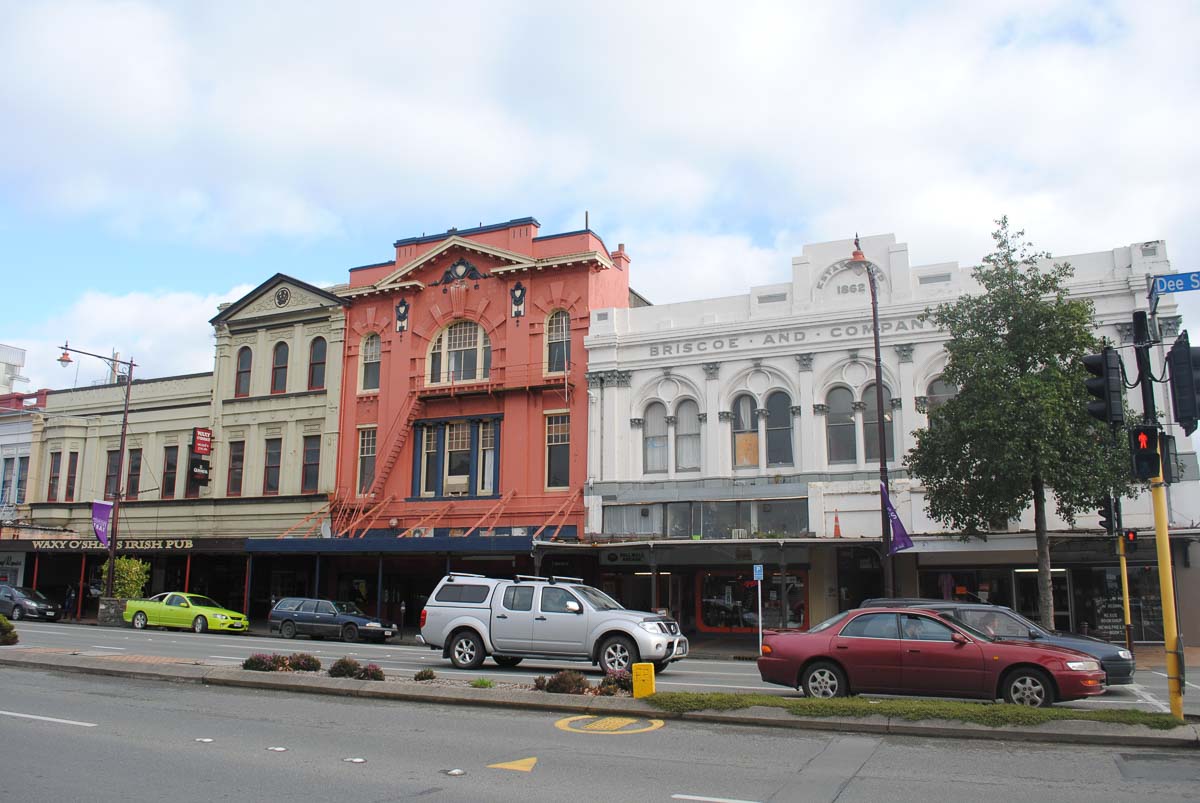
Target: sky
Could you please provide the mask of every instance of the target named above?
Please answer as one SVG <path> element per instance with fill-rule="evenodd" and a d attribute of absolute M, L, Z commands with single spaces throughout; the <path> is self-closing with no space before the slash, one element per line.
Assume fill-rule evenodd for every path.
<path fill-rule="evenodd" d="M 993 220 L 1004 214 L 1041 249 L 1068 255 L 1163 239 L 1176 271 L 1200 270 L 1199 193 L 1200 5 L 1193 2 L 741 2 L 272 3 L 0 2 L 0 279 L 6 292 L 0 342 L 29 350 L 21 390 L 89 384 L 105 376 L 104 364 L 86 359 L 64 372 L 55 362 L 60 344 L 136 359 L 139 378 L 212 370 L 211 318 L 220 302 L 235 299 L 278 271 L 322 286 L 346 280 L 349 267 L 391 259 L 395 239 L 533 215 L 545 234 L 581 229 L 585 216 L 611 249 L 624 242 L 632 258 L 632 285 L 655 303 L 745 293 L 750 286 L 790 279 L 790 260 L 805 243 L 892 232 L 909 245 L 911 262 L 976 264 L 990 249 Z M 1180 295 L 1186 325 L 1200 321 L 1200 300 Z"/>

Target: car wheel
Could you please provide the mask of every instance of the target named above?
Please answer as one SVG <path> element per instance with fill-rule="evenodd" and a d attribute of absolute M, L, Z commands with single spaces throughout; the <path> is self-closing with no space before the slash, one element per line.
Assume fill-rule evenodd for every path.
<path fill-rule="evenodd" d="M 343 628 L 341 632 L 342 640 L 346 642 L 355 642 L 358 638 L 358 627 L 351 623 L 347 623 Z"/>
<path fill-rule="evenodd" d="M 509 668 L 519 665 L 523 659 L 519 657 L 493 656 L 493 659 L 498 666 Z"/>
<path fill-rule="evenodd" d="M 458 632 L 451 641 L 450 656 L 452 664 L 458 669 L 474 669 L 481 665 L 485 657 L 483 645 L 479 637 L 472 631 L 467 630 Z"/>
<path fill-rule="evenodd" d="M 197 616 L 192 623 L 192 628 L 194 632 L 200 634 L 205 633 L 208 629 L 208 624 L 207 619 L 203 616 Z"/>
<path fill-rule="evenodd" d="M 288 639 L 294 638 L 296 633 L 296 627 L 293 621 L 284 621 L 280 627 L 280 632 L 282 637 Z"/>
<path fill-rule="evenodd" d="M 132 624 L 135 629 L 141 630 L 146 628 L 148 621 L 145 612 L 137 611 L 132 618 Z"/>
<path fill-rule="evenodd" d="M 22 607 L 18 606 L 14 606 L 12 613 L 10 618 L 14 621 L 18 621 L 24 618 L 24 611 Z"/>
<path fill-rule="evenodd" d="M 822 661 L 813 664 L 806 669 L 803 675 L 801 686 L 806 696 L 813 698 L 823 699 L 848 696 L 848 685 L 844 672 L 832 662 Z"/>
<path fill-rule="evenodd" d="M 612 636 L 602 644 L 600 651 L 600 668 L 606 672 L 614 672 L 631 671 L 632 664 L 638 661 L 637 648 L 629 638 L 622 636 Z"/>
<path fill-rule="evenodd" d="M 1054 690 L 1049 678 L 1044 672 L 1036 669 L 1019 669 L 1006 676 L 1003 685 L 1003 698 L 1008 703 L 1033 707 L 1048 707 L 1054 703 Z"/>

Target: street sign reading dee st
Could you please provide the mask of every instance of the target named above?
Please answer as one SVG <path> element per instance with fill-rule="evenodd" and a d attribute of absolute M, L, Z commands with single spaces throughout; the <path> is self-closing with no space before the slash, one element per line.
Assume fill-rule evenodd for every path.
<path fill-rule="evenodd" d="M 1159 295 L 1170 293 L 1200 290 L 1200 271 L 1190 273 L 1163 275 L 1153 277 L 1152 294 Z"/>

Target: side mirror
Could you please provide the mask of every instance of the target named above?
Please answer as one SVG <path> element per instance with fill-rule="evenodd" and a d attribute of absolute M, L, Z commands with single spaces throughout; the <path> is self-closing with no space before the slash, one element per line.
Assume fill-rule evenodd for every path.
<path fill-rule="evenodd" d="M 962 645 L 969 643 L 968 639 L 962 634 L 958 632 L 954 632 L 952 635 L 952 641 L 957 644 Z"/>
<path fill-rule="evenodd" d="M 570 600 L 565 603 L 566 610 L 571 613 L 578 614 L 582 614 L 582 606 L 576 601 Z"/>
<path fill-rule="evenodd" d="M 1040 633 L 1036 630 L 1031 628 L 1029 631 L 1029 638 L 1032 640 L 1040 639 L 1041 637 Z"/>
<path fill-rule="evenodd" d="M 181 607 L 186 608 L 191 608 L 190 604 L 186 601 L 185 601 L 181 603 Z"/>

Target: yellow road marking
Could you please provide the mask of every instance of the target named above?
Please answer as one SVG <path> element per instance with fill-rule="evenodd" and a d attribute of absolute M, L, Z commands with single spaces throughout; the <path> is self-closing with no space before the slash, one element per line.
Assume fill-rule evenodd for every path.
<path fill-rule="evenodd" d="M 600 717 L 589 715 L 581 715 L 561 719 L 555 722 L 556 728 L 569 732 L 605 735 L 622 735 L 643 733 L 656 730 L 664 726 L 664 721 L 657 719 L 640 719 L 620 717 Z"/>
<path fill-rule="evenodd" d="M 492 768 L 510 770 L 525 772 L 530 772 L 539 760 L 535 757 L 528 757 L 528 758 L 488 765 L 488 768 Z"/>
<path fill-rule="evenodd" d="M 618 717 L 605 717 L 584 725 L 583 728 L 589 731 L 616 731 L 621 729 L 638 721 L 634 718 Z"/>

